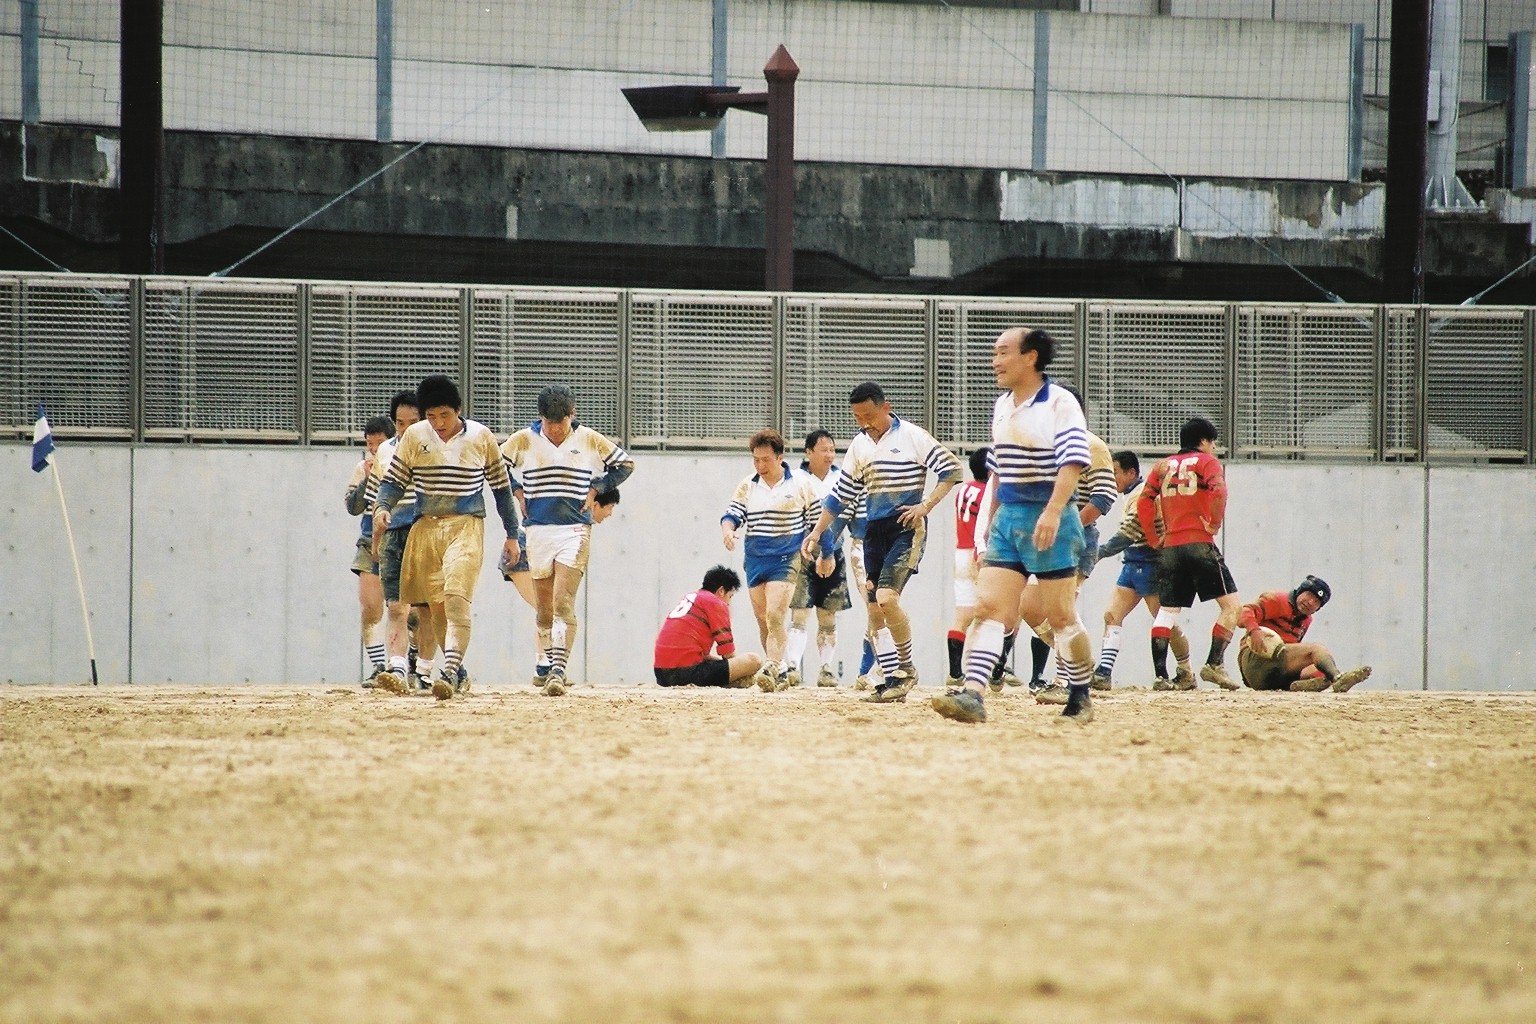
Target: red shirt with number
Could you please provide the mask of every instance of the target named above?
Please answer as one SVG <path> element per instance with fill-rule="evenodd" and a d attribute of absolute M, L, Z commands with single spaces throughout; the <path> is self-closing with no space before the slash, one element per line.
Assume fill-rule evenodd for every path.
<path fill-rule="evenodd" d="M 722 657 L 730 657 L 735 652 L 729 607 L 715 592 L 700 590 L 686 596 L 669 614 L 659 632 L 654 649 L 654 667 L 659 668 L 684 668 L 699 664 L 709 656 L 713 647 Z"/>
<path fill-rule="evenodd" d="M 1168 547 L 1194 543 L 1211 543 L 1223 520 L 1227 499 L 1227 493 L 1222 466 L 1215 455 L 1194 450 L 1170 456 L 1154 467 L 1137 501 L 1137 517 L 1153 547 Z M 1160 505 L 1163 530 L 1158 532 L 1157 513 Z"/>
<path fill-rule="evenodd" d="M 975 538 L 978 517 L 985 492 L 985 481 L 972 480 L 961 484 L 954 490 L 955 517 L 957 542 L 956 547 L 960 550 L 972 550 L 976 547 Z"/>

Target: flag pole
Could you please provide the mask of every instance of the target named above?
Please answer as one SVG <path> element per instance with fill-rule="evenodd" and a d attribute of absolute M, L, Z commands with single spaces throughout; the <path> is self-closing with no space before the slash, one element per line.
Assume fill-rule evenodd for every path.
<path fill-rule="evenodd" d="M 74 537 L 56 459 L 50 459 L 49 463 L 52 469 L 71 554 L 84 623 L 90 666 L 92 686 L 99 685 L 96 657 L 84 585 Z"/>

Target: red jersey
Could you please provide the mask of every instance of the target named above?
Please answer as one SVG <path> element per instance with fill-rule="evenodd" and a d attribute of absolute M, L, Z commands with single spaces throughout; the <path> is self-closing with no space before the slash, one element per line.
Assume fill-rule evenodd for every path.
<path fill-rule="evenodd" d="M 1196 543 L 1211 543 L 1222 524 L 1227 500 L 1227 493 L 1222 466 L 1213 455 L 1195 450 L 1170 456 L 1153 468 L 1137 500 L 1136 515 L 1152 547 L 1165 547 Z M 1157 521 L 1159 504 L 1164 529 L 1159 532 Z"/>
<path fill-rule="evenodd" d="M 669 614 L 657 636 L 654 652 L 654 667 L 659 668 L 682 668 L 700 664 L 715 648 L 722 657 L 730 657 L 735 652 L 729 607 L 718 595 L 710 591 L 700 590 L 686 596 Z"/>
<path fill-rule="evenodd" d="M 975 534 L 978 517 L 985 492 L 985 482 L 973 480 L 960 484 L 954 491 L 955 518 L 956 528 L 956 547 L 960 550 L 973 550 L 975 546 Z"/>
<path fill-rule="evenodd" d="M 1286 644 L 1300 642 L 1309 628 L 1312 617 L 1300 613 L 1295 607 L 1290 594 L 1285 592 L 1264 592 L 1255 601 L 1242 605 L 1239 624 L 1246 630 L 1252 630 L 1262 627 L 1274 630 Z M 1243 640 L 1244 647 L 1249 643 L 1246 635 Z"/>

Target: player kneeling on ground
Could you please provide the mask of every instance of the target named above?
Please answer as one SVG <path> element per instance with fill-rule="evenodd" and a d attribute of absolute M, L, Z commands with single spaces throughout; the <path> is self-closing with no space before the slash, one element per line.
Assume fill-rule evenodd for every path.
<path fill-rule="evenodd" d="M 1328 649 L 1323 644 L 1302 642 L 1314 616 L 1331 598 L 1331 590 L 1326 582 L 1313 575 L 1309 575 L 1290 592 L 1265 592 L 1255 601 L 1242 606 L 1239 623 L 1246 631 L 1239 650 L 1238 662 L 1243 681 L 1254 690 L 1284 690 L 1315 692 L 1330 688 L 1335 692 L 1345 692 L 1371 674 L 1370 666 L 1361 666 L 1341 673 Z"/>
<path fill-rule="evenodd" d="M 729 605 L 731 598 L 742 587 L 739 575 L 728 567 L 717 565 L 706 572 L 699 590 L 685 596 L 664 621 L 655 643 L 653 664 L 657 684 L 668 687 L 689 685 L 743 688 L 752 686 L 752 678 L 762 667 L 762 657 L 752 653 L 736 654 Z"/>

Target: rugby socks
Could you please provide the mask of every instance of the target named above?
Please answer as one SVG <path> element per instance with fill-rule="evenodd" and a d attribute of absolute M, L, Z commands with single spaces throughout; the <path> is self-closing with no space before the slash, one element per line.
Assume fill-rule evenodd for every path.
<path fill-rule="evenodd" d="M 965 664 L 965 683 L 968 688 L 978 692 L 984 690 L 1000 660 L 1005 642 L 1005 629 L 1002 623 L 994 620 L 982 620 L 973 627 L 971 637 L 971 648 Z"/>
<path fill-rule="evenodd" d="M 1106 626 L 1102 641 L 1101 653 L 1096 672 L 1109 678 L 1112 674 L 1118 657 L 1122 628 L 1118 625 Z"/>
<path fill-rule="evenodd" d="M 833 665 L 836 655 L 837 633 L 835 629 L 828 631 L 819 631 L 817 638 L 818 653 L 821 665 L 825 668 L 829 668 Z"/>
<path fill-rule="evenodd" d="M 381 643 L 371 643 L 366 646 L 366 653 L 372 669 L 377 669 L 386 665 L 388 660 L 385 645 Z"/>
<path fill-rule="evenodd" d="M 802 661 L 809 637 L 806 628 L 792 627 L 787 631 L 784 658 L 784 665 L 788 668 L 798 669 Z"/>
<path fill-rule="evenodd" d="M 1017 635 L 1016 631 L 1006 631 L 1002 643 L 1001 654 L 994 666 L 992 677 L 994 681 L 1001 681 L 1006 670 L 1013 651 Z"/>
<path fill-rule="evenodd" d="M 965 632 L 958 630 L 950 630 L 947 635 L 947 646 L 949 670 L 948 675 L 952 678 L 960 678 L 964 671 L 962 663 L 965 643 Z"/>
<path fill-rule="evenodd" d="M 1167 660 L 1169 648 L 1169 636 L 1167 630 L 1160 627 L 1154 626 L 1151 635 L 1151 656 L 1157 679 L 1168 679 Z"/>
<path fill-rule="evenodd" d="M 1090 640 L 1086 630 L 1079 621 L 1075 621 L 1055 636 L 1055 648 L 1058 672 L 1069 688 L 1088 685 L 1094 665 Z"/>
<path fill-rule="evenodd" d="M 873 644 L 871 637 L 867 633 L 863 639 L 859 675 L 863 676 L 868 674 L 877 661 Z"/>
<path fill-rule="evenodd" d="M 882 628 L 876 634 L 874 646 L 877 661 L 880 667 L 882 674 L 888 678 L 900 668 L 900 660 L 895 642 L 888 628 Z"/>
<path fill-rule="evenodd" d="M 1186 672 L 1191 672 L 1190 657 L 1190 647 L 1187 636 L 1180 626 L 1176 624 L 1172 626 L 1169 638 L 1169 649 L 1173 654 L 1179 669 Z"/>
<path fill-rule="evenodd" d="M 1051 651 L 1051 645 L 1037 635 L 1031 637 L 1031 649 L 1032 679 L 1044 679 L 1043 675 L 1048 658 Z"/>
<path fill-rule="evenodd" d="M 549 640 L 547 648 L 547 655 L 549 659 L 552 673 L 558 672 L 563 677 L 566 669 L 568 654 L 568 649 L 566 645 L 567 627 L 565 621 L 557 619 L 548 632 Z"/>
<path fill-rule="evenodd" d="M 1212 665 L 1219 665 L 1223 663 L 1225 652 L 1233 633 L 1219 622 L 1212 627 L 1212 639 L 1207 664 Z"/>

